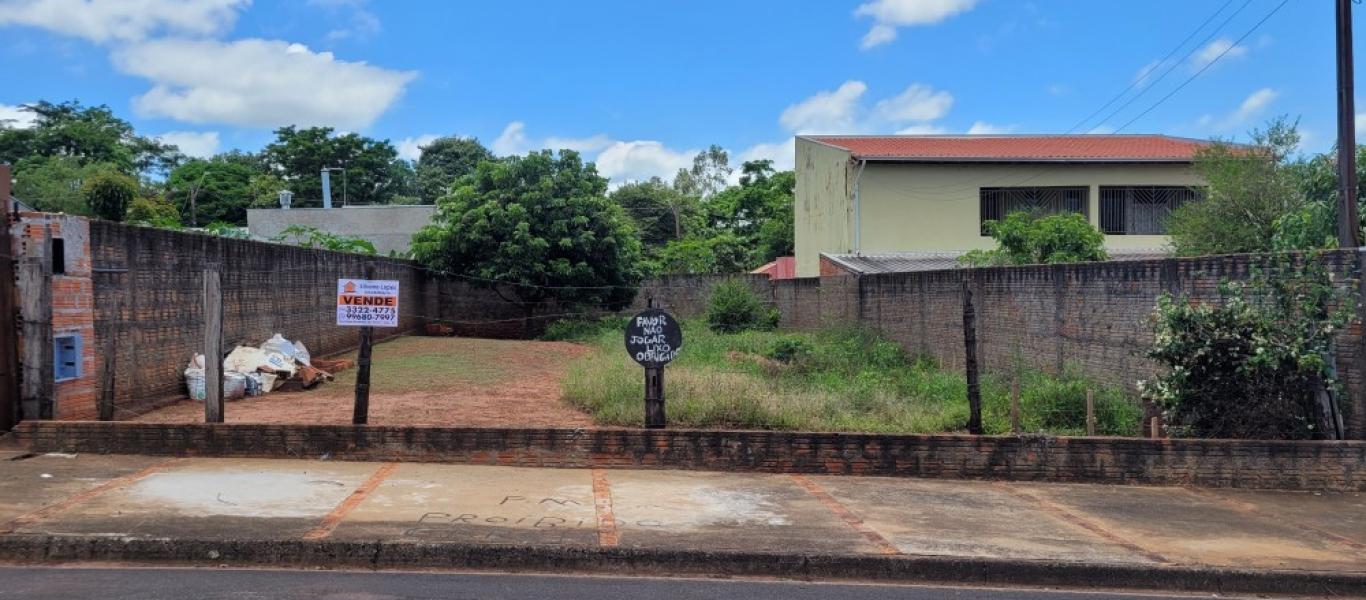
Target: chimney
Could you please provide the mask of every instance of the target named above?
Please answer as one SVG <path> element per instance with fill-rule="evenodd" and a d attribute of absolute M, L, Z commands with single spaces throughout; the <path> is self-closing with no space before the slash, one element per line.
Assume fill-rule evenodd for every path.
<path fill-rule="evenodd" d="M 330 184 L 330 170 L 324 167 L 321 172 L 322 195 L 323 205 L 323 209 L 332 209 L 332 200 Z"/>

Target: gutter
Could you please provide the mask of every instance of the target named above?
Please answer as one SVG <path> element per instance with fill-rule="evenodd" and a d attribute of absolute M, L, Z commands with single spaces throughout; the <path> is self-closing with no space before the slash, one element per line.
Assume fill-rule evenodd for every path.
<path fill-rule="evenodd" d="M 856 255 L 861 254 L 861 205 L 860 182 L 863 171 L 867 163 L 867 159 L 859 159 L 859 167 L 853 184 L 855 230 L 854 235 L 854 246 L 853 250 Z"/>

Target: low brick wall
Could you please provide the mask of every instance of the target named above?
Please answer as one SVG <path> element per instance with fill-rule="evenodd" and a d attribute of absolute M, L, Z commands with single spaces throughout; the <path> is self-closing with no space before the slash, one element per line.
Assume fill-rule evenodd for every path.
<path fill-rule="evenodd" d="M 29 451 L 286 458 L 330 458 L 343 460 L 416 461 L 534 467 L 659 468 L 735 471 L 1120 484 L 1186 485 L 1259 489 L 1366 491 L 1366 442 L 1315 442 L 1091 438 L 1000 437 L 956 435 L 890 435 L 741 431 L 422 428 L 366 426 L 200 425 L 34 421 L 21 423 L 6 439 Z"/>

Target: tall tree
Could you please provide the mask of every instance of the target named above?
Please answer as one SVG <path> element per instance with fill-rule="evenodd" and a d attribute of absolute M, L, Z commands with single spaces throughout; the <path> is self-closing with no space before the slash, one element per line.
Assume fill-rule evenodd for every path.
<path fill-rule="evenodd" d="M 251 184 L 254 173 L 248 164 L 228 158 L 216 157 L 212 159 L 193 159 L 184 163 L 171 172 L 165 185 L 169 199 L 176 207 L 187 225 L 200 226 L 215 222 L 223 222 L 238 225 L 246 225 L 246 209 L 253 201 Z"/>
<path fill-rule="evenodd" d="M 613 201 L 624 209 L 636 223 L 643 243 L 649 247 L 660 246 L 674 239 L 683 239 L 686 234 L 699 230 L 704 222 L 700 205 L 696 198 L 686 196 L 672 188 L 656 177 L 646 181 L 623 185 L 612 192 L 610 196 Z"/>
<path fill-rule="evenodd" d="M 793 248 L 793 201 L 795 190 L 795 174 L 791 171 L 775 172 L 771 160 L 756 160 L 743 163 L 739 185 L 728 188 L 712 197 L 707 204 L 711 227 L 718 230 L 731 232 L 741 239 L 747 241 L 756 251 L 755 261 L 762 263 L 780 256 L 791 255 Z"/>
<path fill-rule="evenodd" d="M 726 188 L 732 169 L 729 165 L 729 154 L 718 145 L 711 145 L 709 148 L 695 155 L 692 166 L 678 170 L 673 182 L 674 188 L 684 195 L 705 199 Z"/>
<path fill-rule="evenodd" d="M 15 165 L 13 195 L 40 211 L 55 212 L 86 216 L 93 214 L 82 192 L 82 186 L 86 178 L 101 170 L 116 170 L 116 166 L 91 163 L 85 165 L 79 158 L 67 156 L 54 156 L 50 157 L 34 156 L 22 160 Z"/>
<path fill-rule="evenodd" d="M 138 194 L 138 184 L 134 179 L 118 171 L 102 170 L 86 178 L 82 186 L 82 194 L 95 217 L 112 221 L 122 221 L 128 208 Z"/>
<path fill-rule="evenodd" d="M 321 172 L 324 167 L 345 169 L 344 174 L 339 171 L 332 174 L 333 203 L 340 204 L 344 197 L 351 204 L 385 204 L 394 196 L 403 193 L 405 161 L 399 159 L 395 148 L 386 140 L 376 140 L 353 133 L 333 135 L 333 128 L 319 127 L 300 129 L 289 125 L 275 130 L 276 139 L 262 151 L 262 156 L 271 171 L 285 181 L 295 195 L 295 205 L 301 207 L 317 207 L 322 205 Z"/>
<path fill-rule="evenodd" d="M 84 107 L 78 100 L 55 104 L 44 100 L 21 107 L 26 111 L 34 114 L 35 123 L 30 127 L 21 129 L 0 125 L 0 162 L 17 163 L 25 158 L 38 157 L 74 157 L 83 164 L 103 163 L 110 164 L 130 175 L 163 173 L 182 158 L 176 147 L 136 134 L 131 124 L 115 116 L 107 106 Z"/>
<path fill-rule="evenodd" d="M 448 136 L 439 138 L 421 148 L 421 155 L 416 165 L 416 173 L 419 195 L 424 203 L 433 204 L 439 198 L 449 192 L 451 185 L 460 178 L 473 172 L 480 162 L 494 159 L 494 155 L 475 138 L 469 137 Z"/>
<path fill-rule="evenodd" d="M 474 282 L 493 287 L 530 310 L 538 302 L 551 298 L 570 305 L 603 305 L 616 309 L 632 301 L 639 278 L 640 244 L 633 226 L 622 210 L 605 196 L 607 182 L 590 163 L 585 165 L 575 151 L 538 151 L 524 156 L 481 162 L 473 173 L 458 180 L 450 193 L 439 200 L 436 220 L 414 236 L 413 255 L 430 267 L 474 277 Z"/>

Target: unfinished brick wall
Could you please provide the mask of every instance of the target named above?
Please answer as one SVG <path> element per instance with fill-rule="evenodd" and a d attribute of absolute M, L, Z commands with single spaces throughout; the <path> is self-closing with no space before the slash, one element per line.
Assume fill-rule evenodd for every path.
<path fill-rule="evenodd" d="M 1264 258 L 1243 255 L 1192 258 L 956 270 L 800 279 L 773 282 L 773 298 L 783 314 L 783 328 L 806 329 L 842 323 L 863 323 L 902 343 L 910 352 L 932 356 L 948 369 L 961 369 L 964 361 L 963 302 L 964 282 L 971 289 L 977 318 L 978 361 L 984 373 L 1005 372 L 1017 364 L 1054 372 L 1071 366 L 1100 381 L 1134 390 L 1137 381 L 1153 376 L 1157 366 L 1142 356 L 1152 341 L 1150 318 L 1157 297 L 1165 292 L 1186 295 L 1197 301 L 1218 301 L 1220 281 L 1245 279 Z M 1366 359 L 1360 322 L 1343 332 L 1337 341 L 1337 368 L 1348 393 L 1343 408 L 1352 438 L 1366 438 L 1366 412 L 1360 403 L 1366 396 Z M 1354 251 L 1335 251 L 1324 256 L 1343 288 L 1360 289 L 1363 256 Z"/>
<path fill-rule="evenodd" d="M 44 271 L 50 273 L 48 283 L 51 288 L 51 315 L 20 315 L 23 320 L 50 319 L 50 332 L 54 339 L 69 336 L 77 336 L 81 352 L 77 376 L 56 381 L 52 387 L 51 416 L 58 419 L 93 419 L 96 415 L 94 402 L 97 390 L 97 358 L 94 346 L 95 332 L 92 302 L 92 266 L 89 253 L 89 234 L 88 221 L 80 217 L 39 213 L 21 213 L 19 222 L 10 226 L 15 256 L 42 264 Z M 25 418 L 33 418 L 42 413 L 42 408 L 31 404 L 24 408 Z M 18 285 L 19 296 L 37 291 L 27 287 L 28 282 L 21 280 Z M 60 245 L 62 252 L 60 257 L 45 254 L 55 245 Z M 45 246 L 45 238 L 53 240 Z"/>

